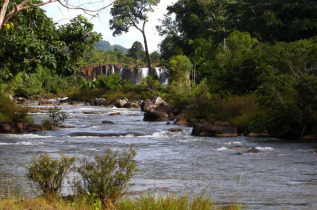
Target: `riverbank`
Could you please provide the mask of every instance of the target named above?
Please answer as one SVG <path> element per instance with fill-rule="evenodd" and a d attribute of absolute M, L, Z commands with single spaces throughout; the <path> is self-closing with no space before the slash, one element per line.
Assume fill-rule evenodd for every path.
<path fill-rule="evenodd" d="M 243 205 L 238 203 L 232 202 L 228 204 L 222 204 L 214 202 L 212 199 L 199 195 L 191 197 L 183 195 L 184 196 L 174 195 L 170 194 L 166 196 L 154 196 L 149 194 L 138 197 L 125 197 L 115 204 L 111 204 L 107 206 L 102 205 L 98 199 L 88 199 L 88 197 L 79 197 L 57 198 L 47 198 L 41 197 L 29 200 L 21 199 L 9 199 L 0 201 L 0 209 L 10 210 L 35 209 L 49 209 L 72 210 L 83 210 L 81 209 L 90 210 L 112 209 L 121 210 L 149 210 L 147 209 L 156 210 L 170 209 L 185 210 L 197 209 L 204 210 L 239 210 L 243 209 Z"/>

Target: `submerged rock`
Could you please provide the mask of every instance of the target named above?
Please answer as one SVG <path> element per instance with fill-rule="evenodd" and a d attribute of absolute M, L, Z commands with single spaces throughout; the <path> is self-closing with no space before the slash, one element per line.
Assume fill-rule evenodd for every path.
<path fill-rule="evenodd" d="M 118 112 L 114 113 L 109 114 L 109 116 L 117 116 L 122 114 Z"/>
<path fill-rule="evenodd" d="M 110 121 L 102 121 L 102 124 L 116 124 L 114 122 Z"/>
<path fill-rule="evenodd" d="M 195 136 L 201 136 L 220 137 L 237 137 L 237 128 L 233 126 L 231 126 L 229 122 L 224 122 L 216 121 L 212 123 L 210 122 L 195 123 L 192 131 L 192 135 Z"/>
<path fill-rule="evenodd" d="M 262 152 L 258 149 L 254 147 L 250 149 L 246 152 L 251 153 L 258 153 Z"/>
<path fill-rule="evenodd" d="M 98 112 L 83 112 L 83 113 L 88 115 L 89 114 L 101 114 Z"/>
<path fill-rule="evenodd" d="M 172 129 L 167 129 L 171 132 L 183 132 L 184 130 L 185 129 L 177 128 L 170 128 Z"/>

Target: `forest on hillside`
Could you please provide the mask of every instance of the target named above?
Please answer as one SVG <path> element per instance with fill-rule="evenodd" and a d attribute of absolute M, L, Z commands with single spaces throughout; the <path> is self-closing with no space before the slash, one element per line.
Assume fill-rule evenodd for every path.
<path fill-rule="evenodd" d="M 184 110 L 189 118 L 228 121 L 237 127 L 240 133 L 256 132 L 269 132 L 273 137 L 295 139 L 317 134 L 317 2 L 313 0 L 272 0 L 268 1 L 246 0 L 179 0 L 167 8 L 168 12 L 156 29 L 164 38 L 159 47 L 160 51 L 149 54 L 145 35 L 144 44 L 136 42 L 125 52 L 117 48 L 106 52 L 100 50 L 94 45 L 103 38 L 93 30 L 93 25 L 83 16 L 78 16 L 69 23 L 58 26 L 46 15 L 44 10 L 36 6 L 17 12 L 6 22 L 1 24 L 0 37 L 0 89 L 2 102 L 7 95 L 29 97 L 40 95 L 52 96 L 57 95 L 80 95 L 83 91 L 111 96 L 127 94 L 138 99 L 145 99 L 151 95 L 160 95 L 175 107 Z M 166 66 L 169 71 L 169 84 L 165 87 L 152 78 L 145 79 L 139 86 L 132 86 L 114 75 L 104 76 L 96 80 L 78 80 L 79 67 L 92 63 L 101 64 L 122 64 L 129 67 L 133 65 L 154 66 Z M 111 13 L 113 17 L 109 22 L 115 36 L 129 31 L 129 27 L 145 24 L 150 13 L 154 12 L 159 0 L 142 0 L 128 1 L 122 0 L 112 6 Z M 14 2 L 9 2 L 5 11 L 4 1 L 0 3 L 1 14 L 8 15 L 15 7 Z M 0 122 L 9 119 L 2 117 L 6 110 L 0 108 Z M 43 1 L 33 1 L 28 4 L 38 4 Z M 144 35 L 144 28 L 139 31 Z"/>

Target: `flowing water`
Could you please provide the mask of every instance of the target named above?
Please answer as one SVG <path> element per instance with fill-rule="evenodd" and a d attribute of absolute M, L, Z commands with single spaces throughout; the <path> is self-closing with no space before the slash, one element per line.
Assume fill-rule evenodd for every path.
<path fill-rule="evenodd" d="M 190 135 L 192 129 L 188 127 L 166 125 L 166 122 L 143 122 L 143 113 L 138 110 L 95 107 L 80 105 L 75 106 L 66 105 L 60 106 L 69 116 L 64 124 L 74 126 L 74 128 L 64 128 L 57 131 L 47 131 L 28 134 L 0 134 L 0 183 L 4 191 L 5 182 L 12 189 L 18 188 L 28 193 L 30 189 L 25 177 L 25 167 L 34 154 L 45 152 L 55 157 L 61 152 L 67 155 L 80 157 L 101 152 L 106 148 L 122 150 L 132 145 L 137 153 L 136 159 L 139 170 L 132 180 L 132 192 L 149 192 L 163 194 L 170 192 L 181 194 L 203 193 L 217 201 L 225 203 L 235 200 L 250 209 L 317 209 L 317 169 L 316 165 L 317 155 L 313 153 L 317 148 L 317 143 L 300 143 L 290 142 L 269 138 L 250 138 L 246 137 L 228 138 L 194 137 Z M 43 111 L 31 115 L 37 124 L 48 118 L 47 112 Z M 245 153 L 250 147 L 256 147 L 262 151 L 257 154 L 251 154 Z M 183 128 L 184 132 L 169 132 L 169 128 Z M 101 124 L 105 120 L 112 121 L 116 124 Z M 120 112 L 121 116 L 108 116 L 114 112 Z M 84 112 L 98 112 L 98 114 L 84 114 Z M 232 149 L 237 145 L 241 145 L 242 149 Z M 245 154 L 241 156 L 235 155 L 239 152 Z M 66 188 L 62 191 L 66 193 L 70 190 Z"/>

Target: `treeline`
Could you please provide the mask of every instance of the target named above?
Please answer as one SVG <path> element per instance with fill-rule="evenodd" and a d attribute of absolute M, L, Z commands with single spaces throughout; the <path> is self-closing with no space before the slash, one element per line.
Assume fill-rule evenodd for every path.
<path fill-rule="evenodd" d="M 161 58 L 168 62 L 171 71 L 170 86 L 175 92 L 172 99 L 176 106 L 192 105 L 190 113 L 195 117 L 211 120 L 226 120 L 237 126 L 241 133 L 245 133 L 257 131 L 263 132 L 268 131 L 273 137 L 297 139 L 309 135 L 317 135 L 316 101 L 317 91 L 317 1 L 285 1 L 275 0 L 267 2 L 250 0 L 222 1 L 210 1 L 180 0 L 173 5 L 168 7 L 168 13 L 157 30 L 165 37 L 160 46 Z"/>

